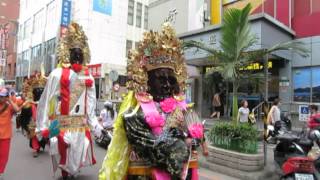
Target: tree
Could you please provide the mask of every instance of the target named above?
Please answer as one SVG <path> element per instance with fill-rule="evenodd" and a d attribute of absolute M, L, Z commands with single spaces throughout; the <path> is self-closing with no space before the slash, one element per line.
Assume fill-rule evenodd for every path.
<path fill-rule="evenodd" d="M 188 41 L 184 42 L 184 48 L 197 48 L 208 52 L 210 57 L 214 62 L 214 64 L 221 68 L 217 68 L 226 82 L 231 82 L 233 86 L 233 103 L 232 108 L 233 120 L 236 121 L 238 106 L 238 90 L 241 79 L 248 78 L 248 73 L 245 71 L 241 71 L 242 68 L 273 52 L 281 50 L 293 50 L 300 55 L 307 56 L 308 51 L 303 47 L 303 43 L 298 41 L 292 41 L 278 44 L 268 49 L 252 50 L 253 45 L 257 42 L 257 38 L 250 33 L 249 19 L 248 21 L 251 9 L 251 5 L 250 3 L 242 9 L 236 9 L 232 8 L 227 10 L 224 14 L 222 28 L 221 27 L 222 37 L 220 44 L 221 50 L 218 50 L 196 41 Z"/>

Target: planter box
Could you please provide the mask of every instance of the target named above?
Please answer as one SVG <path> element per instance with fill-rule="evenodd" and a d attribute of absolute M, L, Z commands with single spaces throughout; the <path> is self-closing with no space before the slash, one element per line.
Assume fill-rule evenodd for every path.
<path fill-rule="evenodd" d="M 226 149 L 238 152 L 252 154 L 256 154 L 258 149 L 258 141 L 253 141 L 236 139 L 227 137 L 218 136 L 216 135 L 210 140 L 212 141 L 211 143 L 216 147 L 223 148 L 221 149 Z"/>
<path fill-rule="evenodd" d="M 246 154 L 228 150 L 212 146 L 209 146 L 209 157 L 206 158 L 209 163 L 212 163 L 238 170 L 243 171 L 250 172 L 262 170 L 263 168 L 264 163 L 263 162 L 264 160 L 262 151 L 259 148 L 258 153 L 259 154 Z"/>

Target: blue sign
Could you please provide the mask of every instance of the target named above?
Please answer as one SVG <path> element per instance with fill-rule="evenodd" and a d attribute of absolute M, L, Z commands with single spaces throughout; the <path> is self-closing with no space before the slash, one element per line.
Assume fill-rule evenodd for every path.
<path fill-rule="evenodd" d="M 93 10 L 107 15 L 111 15 L 112 13 L 112 0 L 93 0 Z"/>
<path fill-rule="evenodd" d="M 303 106 L 300 108 L 301 112 L 299 113 L 304 114 L 309 114 L 309 108 L 307 106 Z"/>
<path fill-rule="evenodd" d="M 61 21 L 61 26 L 65 26 L 66 28 L 69 24 L 71 19 L 71 0 L 63 0 L 62 2 L 62 6 Z"/>

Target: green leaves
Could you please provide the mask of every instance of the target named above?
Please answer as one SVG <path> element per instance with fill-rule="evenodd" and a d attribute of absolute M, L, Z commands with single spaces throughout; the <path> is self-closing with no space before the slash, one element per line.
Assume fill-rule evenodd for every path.
<path fill-rule="evenodd" d="M 246 123 L 237 125 L 233 123 L 220 123 L 216 125 L 209 131 L 208 136 L 208 138 L 212 145 L 226 149 L 233 150 L 238 152 L 249 153 L 257 153 L 257 143 L 259 134 L 257 130 L 253 127 Z"/>

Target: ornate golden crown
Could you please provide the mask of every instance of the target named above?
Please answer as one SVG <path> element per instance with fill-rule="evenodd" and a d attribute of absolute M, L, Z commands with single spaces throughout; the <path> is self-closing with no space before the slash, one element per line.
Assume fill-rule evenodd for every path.
<path fill-rule="evenodd" d="M 33 89 L 36 88 L 44 88 L 46 84 L 47 81 L 45 77 L 40 73 L 36 72 L 35 74 L 30 77 L 30 78 L 25 80 L 23 84 L 23 88 L 22 90 L 25 96 L 26 96 L 25 98 L 29 100 L 33 100 Z"/>
<path fill-rule="evenodd" d="M 78 23 L 72 22 L 68 27 L 65 37 L 61 38 L 57 48 L 57 55 L 58 61 L 60 66 L 69 67 L 70 65 L 70 49 L 75 48 L 79 48 L 82 50 L 84 59 L 83 64 L 84 65 L 88 64 L 90 61 L 90 52 L 89 47 L 87 41 L 87 37 L 84 32 L 82 28 Z"/>
<path fill-rule="evenodd" d="M 174 30 L 169 23 L 164 23 L 161 32 L 154 32 L 152 31 L 144 33 L 143 40 L 139 44 L 138 49 L 130 51 L 127 69 L 128 77 L 129 79 L 127 85 L 128 89 L 133 89 L 137 92 L 146 92 L 148 89 L 147 81 L 148 83 L 148 71 L 160 68 L 168 68 L 173 70 L 175 74 L 181 90 L 182 92 L 185 88 L 185 82 L 187 78 L 186 66 L 185 63 L 181 46 L 181 41 L 177 38 Z"/>

